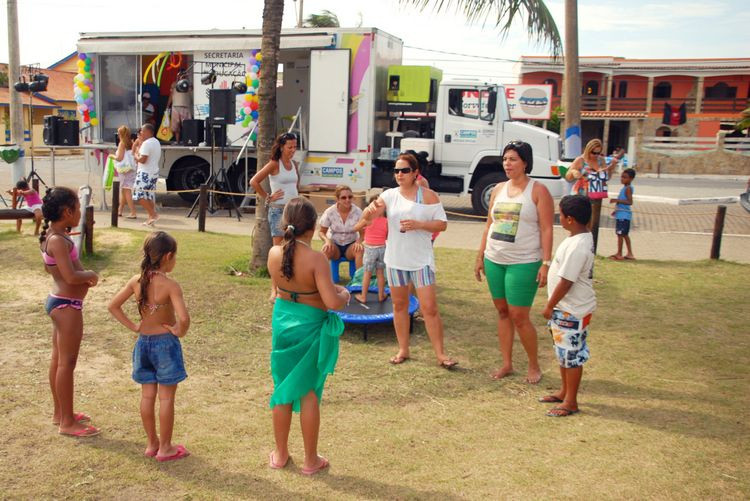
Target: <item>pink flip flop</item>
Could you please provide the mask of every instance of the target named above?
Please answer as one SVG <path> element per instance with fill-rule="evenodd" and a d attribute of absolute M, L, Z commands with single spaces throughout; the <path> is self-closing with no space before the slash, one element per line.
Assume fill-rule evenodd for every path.
<path fill-rule="evenodd" d="M 329 467 L 330 465 L 329 461 L 325 457 L 319 456 L 321 463 L 317 467 L 311 468 L 302 468 L 301 473 L 308 476 L 313 475 Z"/>
<path fill-rule="evenodd" d="M 189 456 L 190 452 L 182 445 L 176 445 L 177 452 L 170 456 L 163 456 L 161 457 L 157 455 L 155 457 L 156 460 L 160 462 L 165 462 L 169 461 L 178 460 Z"/>
<path fill-rule="evenodd" d="M 78 438 L 92 437 L 100 434 L 102 430 L 90 425 L 85 428 L 76 432 L 64 432 L 60 431 L 58 432 L 60 435 Z"/>
<path fill-rule="evenodd" d="M 148 457 L 149 458 L 155 458 L 158 452 L 158 448 L 157 450 L 151 451 L 152 452 L 144 451 L 144 456 Z"/>

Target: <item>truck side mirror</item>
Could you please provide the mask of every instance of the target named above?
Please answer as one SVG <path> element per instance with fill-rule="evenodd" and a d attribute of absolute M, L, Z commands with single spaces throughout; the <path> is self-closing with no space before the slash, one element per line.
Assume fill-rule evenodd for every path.
<path fill-rule="evenodd" d="M 497 101 L 497 91 L 493 90 L 489 92 L 487 108 L 488 115 L 494 115 L 496 111 Z"/>

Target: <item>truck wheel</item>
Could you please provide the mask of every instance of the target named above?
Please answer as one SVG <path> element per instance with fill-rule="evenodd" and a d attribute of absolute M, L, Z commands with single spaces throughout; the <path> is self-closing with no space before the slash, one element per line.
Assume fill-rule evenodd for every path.
<path fill-rule="evenodd" d="M 492 191 L 497 184 L 501 182 L 507 181 L 507 177 L 504 172 L 492 172 L 482 176 L 473 187 L 472 196 L 472 206 L 475 214 L 485 216 L 487 215 Z"/>
<path fill-rule="evenodd" d="M 210 165 L 205 159 L 195 156 L 187 156 L 179 159 L 171 168 L 168 180 L 168 186 L 170 190 L 190 190 L 197 189 L 208 180 L 210 171 Z M 187 193 L 179 193 L 179 196 L 184 200 L 191 203 L 198 197 L 198 192 L 189 192 Z"/>

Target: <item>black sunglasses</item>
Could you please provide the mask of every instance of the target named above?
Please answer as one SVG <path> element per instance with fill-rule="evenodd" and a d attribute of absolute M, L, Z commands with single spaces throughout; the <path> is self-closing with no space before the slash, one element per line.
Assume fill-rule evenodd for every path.
<path fill-rule="evenodd" d="M 296 134 L 292 133 L 285 133 L 281 135 L 279 139 L 282 141 L 295 140 L 297 140 L 297 138 Z"/>
<path fill-rule="evenodd" d="M 404 173 L 405 174 L 412 172 L 413 169 L 410 167 L 407 167 L 403 168 L 393 168 L 394 174 Z"/>
<path fill-rule="evenodd" d="M 507 146 L 511 146 L 520 147 L 524 145 L 525 144 L 523 141 L 517 140 L 513 140 L 508 143 Z"/>

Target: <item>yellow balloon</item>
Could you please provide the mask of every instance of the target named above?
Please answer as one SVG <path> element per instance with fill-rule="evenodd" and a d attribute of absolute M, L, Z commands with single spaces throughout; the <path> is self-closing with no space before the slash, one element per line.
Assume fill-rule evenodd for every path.
<path fill-rule="evenodd" d="M 262 53 L 260 52 L 258 52 L 255 57 L 256 61 L 258 61 L 258 62 L 262 61 Z"/>
<path fill-rule="evenodd" d="M 99 124 L 99 122 L 98 118 L 91 118 L 90 122 L 91 124 L 91 125 L 95 126 Z"/>

